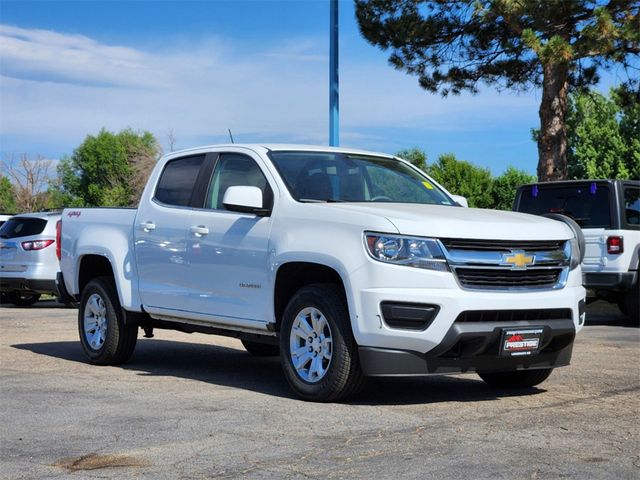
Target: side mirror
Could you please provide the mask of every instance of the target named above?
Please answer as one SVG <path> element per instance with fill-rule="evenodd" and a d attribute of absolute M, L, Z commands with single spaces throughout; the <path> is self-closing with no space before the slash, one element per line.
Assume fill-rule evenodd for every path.
<path fill-rule="evenodd" d="M 463 196 L 457 195 L 451 195 L 453 199 L 457 203 L 461 206 L 467 208 L 469 207 L 467 198 Z"/>
<path fill-rule="evenodd" d="M 245 213 L 251 213 L 260 216 L 267 216 L 271 213 L 270 210 L 263 208 L 263 196 L 262 192 L 258 187 L 252 186 L 231 186 L 226 191 L 223 198 L 223 205 L 227 210 Z"/>

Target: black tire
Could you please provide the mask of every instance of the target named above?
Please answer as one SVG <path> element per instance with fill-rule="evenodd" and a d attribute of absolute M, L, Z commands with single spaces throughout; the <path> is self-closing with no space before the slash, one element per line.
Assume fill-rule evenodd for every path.
<path fill-rule="evenodd" d="M 17 306 L 22 307 L 26 307 L 31 306 L 37 302 L 40 298 L 41 294 L 36 293 L 22 292 L 14 292 L 11 297 L 10 303 L 12 303 Z"/>
<path fill-rule="evenodd" d="M 622 294 L 618 305 L 622 313 L 628 317 L 632 323 L 640 323 L 640 282 L 637 282 L 630 290 Z"/>
<path fill-rule="evenodd" d="M 88 283 L 82 292 L 78 313 L 78 324 L 80 340 L 84 351 L 91 363 L 99 365 L 114 365 L 126 362 L 132 356 L 137 340 L 138 326 L 133 322 L 125 324 L 124 317 L 117 293 L 113 277 L 97 277 Z M 95 348 L 91 345 L 84 327 L 84 319 L 87 303 L 93 295 L 97 295 L 102 301 L 105 308 L 106 330 L 103 343 L 99 348 Z"/>
<path fill-rule="evenodd" d="M 313 284 L 301 288 L 293 297 L 287 306 L 283 315 L 280 331 L 280 349 L 284 374 L 291 387 L 302 399 L 319 402 L 329 402 L 347 399 L 360 391 L 364 385 L 365 378 L 360 367 L 357 344 L 353 336 L 348 309 L 344 296 L 337 286 L 330 284 Z M 293 364 L 290 346 L 292 328 L 297 315 L 306 308 L 316 308 L 326 319 L 331 331 L 331 357 L 325 374 L 317 382 L 309 382 L 299 375 Z"/>
<path fill-rule="evenodd" d="M 566 224 L 571 228 L 574 233 L 574 235 L 578 242 L 580 253 L 580 264 L 584 259 L 586 248 L 586 243 L 584 235 L 580 227 L 576 221 L 569 217 L 565 215 L 556 213 L 549 213 L 541 215 L 542 216 L 562 222 Z"/>
<path fill-rule="evenodd" d="M 244 340 L 241 340 L 242 343 L 247 352 L 254 356 L 259 357 L 268 357 L 279 356 L 280 353 L 279 346 L 270 344 L 256 342 Z"/>
<path fill-rule="evenodd" d="M 14 292 L 0 292 L 0 305 L 11 305 L 13 304 Z"/>
<path fill-rule="evenodd" d="M 628 316 L 629 312 L 628 311 L 626 299 L 624 297 L 620 297 L 622 298 L 617 302 L 619 309 L 623 315 Z"/>
<path fill-rule="evenodd" d="M 494 388 L 501 389 L 523 389 L 532 387 L 538 385 L 546 380 L 552 372 L 554 368 L 542 369 L 507 372 L 489 373 L 484 373 L 478 372 L 478 375 L 489 385 Z"/>

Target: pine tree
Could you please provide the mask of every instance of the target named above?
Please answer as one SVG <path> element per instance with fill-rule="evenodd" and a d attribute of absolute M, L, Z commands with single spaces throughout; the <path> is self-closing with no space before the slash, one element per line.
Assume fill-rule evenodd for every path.
<path fill-rule="evenodd" d="M 640 2 L 628 0 L 446 0 L 429 1 L 409 0 L 356 0 L 356 14 L 361 33 L 369 42 L 391 52 L 389 59 L 391 65 L 419 78 L 420 85 L 427 90 L 445 95 L 458 94 L 465 90 L 477 92 L 481 82 L 509 89 L 541 88 L 538 177 L 543 181 L 567 178 L 567 136 L 566 117 L 569 90 L 585 88 L 598 82 L 598 70 L 616 65 L 630 66 L 640 53 Z"/>

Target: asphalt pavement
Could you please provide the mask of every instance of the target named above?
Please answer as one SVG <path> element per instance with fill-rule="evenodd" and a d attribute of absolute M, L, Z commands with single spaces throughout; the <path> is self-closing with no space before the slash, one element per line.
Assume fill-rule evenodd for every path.
<path fill-rule="evenodd" d="M 640 329 L 629 324 L 615 307 L 600 301 L 588 307 L 587 324 L 576 340 L 572 365 L 555 371 L 540 387 L 517 392 L 496 392 L 473 375 L 371 380 L 365 390 L 354 400 L 343 404 L 317 404 L 300 401 L 292 395 L 281 372 L 279 359 L 252 358 L 235 339 L 157 330 L 155 339 L 140 338 L 131 362 L 119 367 L 96 367 L 86 362 L 77 337 L 77 312 L 46 301 L 30 308 L 0 308 L 0 478 L 185 478 L 355 478 L 514 479 L 596 478 L 640 479 Z"/>

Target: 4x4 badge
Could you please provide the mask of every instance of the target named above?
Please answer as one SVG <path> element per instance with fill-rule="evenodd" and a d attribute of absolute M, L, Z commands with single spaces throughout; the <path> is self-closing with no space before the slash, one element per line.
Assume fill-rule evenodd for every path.
<path fill-rule="evenodd" d="M 513 269 L 526 269 L 526 267 L 533 265 L 535 261 L 535 256 L 531 255 L 527 255 L 524 251 L 513 251 L 509 254 L 502 254 L 502 265 L 511 265 Z"/>

